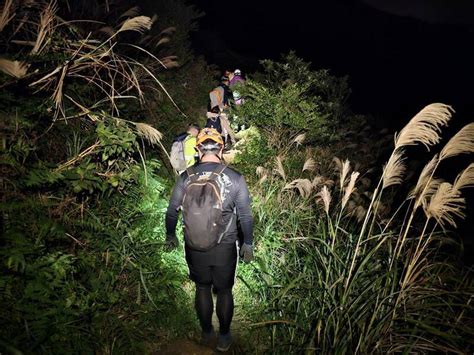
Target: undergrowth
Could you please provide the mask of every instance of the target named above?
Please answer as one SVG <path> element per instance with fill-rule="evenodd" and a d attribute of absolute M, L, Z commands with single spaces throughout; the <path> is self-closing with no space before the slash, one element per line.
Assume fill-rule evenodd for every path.
<path fill-rule="evenodd" d="M 390 202 L 395 188 L 404 181 L 404 151 L 396 145 L 377 186 L 364 186 L 359 172 L 353 170 L 349 161 L 333 160 L 333 168 L 322 169 L 312 163 L 324 160 L 322 155 L 309 155 L 304 147 L 295 144 L 282 154 L 274 153 L 275 158 L 256 168 L 252 182 L 253 204 L 255 216 L 256 262 L 240 270 L 238 298 L 247 310 L 249 329 L 249 351 L 260 353 L 362 353 L 431 352 L 464 353 L 472 349 L 473 312 L 471 303 L 473 291 L 472 272 L 457 261 L 462 249 L 459 238 L 447 231 L 463 214 L 465 200 L 461 196 L 460 190 L 472 185 L 473 163 L 460 172 L 454 182 L 445 182 L 436 177 L 437 155 L 419 172 L 420 177 L 405 201 L 397 208 L 386 208 L 383 193 L 387 192 Z M 453 137 L 442 149 L 445 157 L 472 152 L 471 123 Z M 425 119 L 441 126 L 430 115 L 437 110 L 449 120 L 450 114 L 440 104 L 433 104 L 420 111 L 397 137 L 396 143 L 400 145 L 408 131 L 419 120 Z M 235 162 L 245 164 L 255 160 L 252 150 L 244 149 Z M 414 133 L 411 143 L 424 142 L 431 146 L 440 140 L 436 133 L 429 142 Z M 303 158 L 307 161 L 297 169 L 293 166 Z M 390 163 L 395 158 L 400 164 Z M 460 141 L 466 142 L 455 148 Z"/>

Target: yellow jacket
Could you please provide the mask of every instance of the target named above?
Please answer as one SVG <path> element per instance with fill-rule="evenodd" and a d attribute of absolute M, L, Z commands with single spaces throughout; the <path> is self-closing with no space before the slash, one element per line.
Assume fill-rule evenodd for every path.
<path fill-rule="evenodd" d="M 196 144 L 196 138 L 190 135 L 189 135 L 185 138 L 184 143 L 184 155 L 186 163 L 186 166 L 189 167 L 195 164 L 195 160 L 196 152 L 195 148 Z"/>

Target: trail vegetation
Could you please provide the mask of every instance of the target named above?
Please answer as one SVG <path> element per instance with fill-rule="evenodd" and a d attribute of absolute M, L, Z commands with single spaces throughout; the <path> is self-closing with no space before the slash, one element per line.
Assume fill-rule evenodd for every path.
<path fill-rule="evenodd" d="M 218 72 L 192 51 L 189 37 L 202 13 L 182 1 L 158 1 L 153 10 L 130 7 L 130 1 L 47 1 L 2 1 L 0 27 L 0 88 L 2 196 L 1 204 L 0 351 L 7 353 L 92 353 L 107 354 L 164 352 L 170 343 L 187 344 L 198 337 L 199 330 L 193 309 L 193 285 L 189 282 L 182 250 L 164 252 L 164 214 L 175 177 L 167 158 L 171 140 L 190 123 L 204 119 L 208 93 Z M 348 78 L 335 77 L 327 70 L 316 70 L 292 51 L 278 60 L 262 60 L 260 72 L 249 75 L 245 86 L 238 88 L 246 102 L 230 111 L 236 127 L 246 127 L 238 132 L 238 141 L 228 157 L 234 167 L 245 175 L 252 191 L 255 222 L 256 261 L 239 267 L 235 290 L 237 353 L 459 353 L 473 352 L 472 268 L 462 263 L 462 237 L 454 232 L 466 215 L 466 189 L 474 187 L 474 127 L 472 122 L 446 140 L 442 131 L 457 118 L 453 108 L 443 103 L 422 103 L 397 133 L 378 129 L 369 118 L 353 113 L 348 104 L 350 90 Z M 443 175 L 443 164 L 464 157 L 453 178 Z"/>

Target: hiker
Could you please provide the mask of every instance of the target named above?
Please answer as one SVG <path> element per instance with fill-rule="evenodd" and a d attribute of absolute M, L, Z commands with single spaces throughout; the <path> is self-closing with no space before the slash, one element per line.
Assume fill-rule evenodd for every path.
<path fill-rule="evenodd" d="M 186 168 L 195 164 L 197 157 L 197 153 L 195 149 L 196 143 L 196 138 L 199 134 L 200 128 L 198 124 L 193 123 L 188 126 L 187 132 L 179 135 L 173 140 L 173 142 L 170 154 L 170 161 L 172 166 L 179 174 L 183 172 Z"/>
<path fill-rule="evenodd" d="M 230 90 L 229 83 L 229 77 L 227 76 L 223 76 L 222 78 L 221 76 L 221 81 L 218 87 L 221 87 L 223 90 L 224 95 L 223 98 L 223 105 L 224 105 L 223 109 L 229 108 L 228 107 L 232 98 L 232 91 Z"/>
<path fill-rule="evenodd" d="M 228 104 L 228 103 L 225 99 L 225 91 L 224 87 L 220 86 L 218 86 L 212 90 L 209 94 L 209 98 L 208 107 L 207 111 L 210 112 L 213 107 L 217 106 L 221 110 L 223 110 Z"/>
<path fill-rule="evenodd" d="M 212 128 L 216 129 L 223 137 L 225 135 L 223 131 L 222 125 L 221 122 L 221 111 L 218 106 L 214 106 L 208 113 L 207 111 L 207 118 L 205 126 L 205 128 Z"/>
<path fill-rule="evenodd" d="M 205 127 L 210 128 L 214 128 L 222 135 L 225 142 L 226 143 L 233 145 L 236 143 L 236 138 L 235 133 L 232 128 L 230 124 L 229 120 L 226 114 L 220 110 L 218 106 L 214 106 L 207 114 L 207 119 Z"/>
<path fill-rule="evenodd" d="M 186 162 L 186 167 L 190 167 L 196 163 L 198 156 L 195 147 L 196 147 L 197 137 L 200 131 L 200 125 L 193 123 L 188 126 L 187 136 L 184 140 L 184 158 Z"/>
<path fill-rule="evenodd" d="M 219 322 L 219 332 L 217 344 L 217 351 L 227 351 L 232 343 L 230 328 L 234 307 L 232 289 L 236 276 L 236 270 L 239 254 L 245 262 L 253 261 L 253 219 L 250 207 L 250 198 L 247 185 L 242 175 L 221 163 L 224 142 L 219 132 L 211 128 L 203 128 L 197 139 L 197 149 L 199 153 L 200 162 L 186 170 L 178 179 L 173 191 L 166 215 L 166 245 L 169 250 L 176 248 L 179 244 L 175 231 L 178 219 L 178 210 L 182 209 L 184 226 L 185 254 L 189 270 L 189 277 L 196 284 L 195 306 L 202 330 L 202 343 L 209 346 L 215 336 L 212 321 L 212 316 L 214 309 L 211 289 L 214 288 L 217 294 L 216 311 Z M 243 240 L 239 250 L 237 220 L 240 224 Z"/>
<path fill-rule="evenodd" d="M 242 85 L 246 82 L 245 81 L 242 76 L 240 69 L 236 69 L 233 74 L 229 82 L 229 86 L 232 91 L 233 97 L 233 103 L 238 106 L 239 105 L 243 104 L 244 101 L 240 94 L 236 89 L 238 88 L 235 86 L 239 86 L 238 84 Z"/>
<path fill-rule="evenodd" d="M 218 106 L 221 111 L 228 108 L 230 100 L 232 97 L 232 93 L 229 88 L 229 79 L 226 75 L 221 77 L 221 82 L 209 93 L 208 112 L 210 112 L 213 107 Z"/>
<path fill-rule="evenodd" d="M 245 81 L 242 76 L 240 69 L 236 69 L 230 79 L 229 84 L 229 86 L 232 90 L 233 86 L 234 86 L 239 83 L 245 83 Z"/>

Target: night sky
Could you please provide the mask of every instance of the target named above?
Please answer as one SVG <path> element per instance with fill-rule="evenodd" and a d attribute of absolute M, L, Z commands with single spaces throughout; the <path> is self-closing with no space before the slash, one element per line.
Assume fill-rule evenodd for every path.
<path fill-rule="evenodd" d="M 200 21 L 200 31 L 194 35 L 194 46 L 198 53 L 205 55 L 209 62 L 223 67 L 238 68 L 250 73 L 258 68 L 258 60 L 266 58 L 278 59 L 281 54 L 293 49 L 300 57 L 312 62 L 315 69 L 327 68 L 337 75 L 349 75 L 352 90 L 351 105 L 355 112 L 373 114 L 396 126 L 400 119 L 405 121 L 425 105 L 432 102 L 441 102 L 453 105 L 464 121 L 471 121 L 474 116 L 473 94 L 474 76 L 474 4 L 470 1 L 417 0 L 287 1 L 280 5 L 273 1 L 242 0 L 231 2 L 213 0 L 203 1 L 190 1 L 207 14 Z"/>

